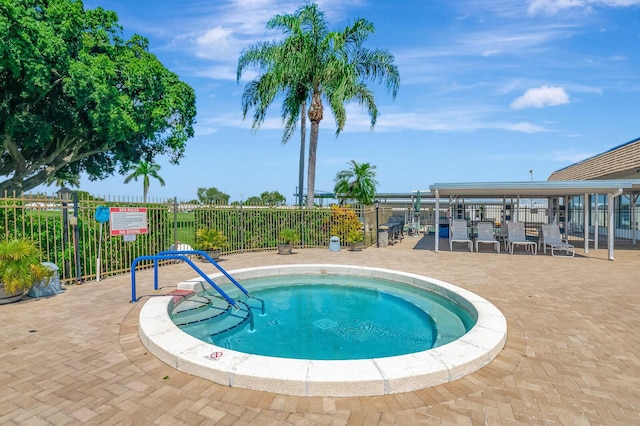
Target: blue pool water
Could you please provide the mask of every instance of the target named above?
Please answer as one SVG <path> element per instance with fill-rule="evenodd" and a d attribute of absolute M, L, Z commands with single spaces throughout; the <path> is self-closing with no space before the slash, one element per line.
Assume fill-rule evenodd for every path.
<path fill-rule="evenodd" d="M 253 306 L 253 332 L 248 321 L 229 331 L 218 333 L 215 322 L 220 318 L 196 322 L 179 326 L 186 332 L 200 339 L 224 348 L 247 353 L 276 357 L 325 360 L 364 359 L 393 356 L 423 351 L 448 343 L 464 335 L 475 323 L 471 315 L 459 306 L 443 297 L 419 288 L 378 279 L 330 275 L 301 275 L 272 277 L 248 280 L 242 283 L 255 298 L 264 300 L 265 308 L 263 315 L 257 302 L 235 293 L 231 295 Z M 216 300 L 215 291 L 197 296 Z M 188 313 L 173 314 L 176 324 Z"/>

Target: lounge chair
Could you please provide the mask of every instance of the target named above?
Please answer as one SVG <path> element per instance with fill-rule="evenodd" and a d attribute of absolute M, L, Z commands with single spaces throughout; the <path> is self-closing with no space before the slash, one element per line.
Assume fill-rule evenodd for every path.
<path fill-rule="evenodd" d="M 536 242 L 532 241 L 526 239 L 525 227 L 523 222 L 508 222 L 507 224 L 508 230 L 507 245 L 511 254 L 513 254 L 514 246 L 519 245 L 525 246 L 525 251 L 531 249 L 534 255 L 537 254 L 537 246 Z"/>
<path fill-rule="evenodd" d="M 475 241 L 475 248 L 477 253 L 479 251 L 478 247 L 479 243 L 493 244 L 497 253 L 500 253 L 500 242 L 495 239 L 494 234 L 494 224 L 491 222 L 479 222 L 477 225 L 477 237 Z"/>
<path fill-rule="evenodd" d="M 575 248 L 572 244 L 568 243 L 568 240 L 562 238 L 558 224 L 554 223 L 542 224 L 542 241 L 541 241 L 545 255 L 547 246 L 551 248 L 551 255 L 555 257 L 554 250 L 565 250 L 567 257 L 571 251 L 571 257 L 575 257 Z"/>
<path fill-rule="evenodd" d="M 456 242 L 463 242 L 468 244 L 469 251 L 472 252 L 473 250 L 473 241 L 469 238 L 467 228 L 467 224 L 466 220 L 462 219 L 454 219 L 451 224 L 450 230 L 451 232 L 449 238 L 450 251 L 452 251 L 453 243 Z"/>

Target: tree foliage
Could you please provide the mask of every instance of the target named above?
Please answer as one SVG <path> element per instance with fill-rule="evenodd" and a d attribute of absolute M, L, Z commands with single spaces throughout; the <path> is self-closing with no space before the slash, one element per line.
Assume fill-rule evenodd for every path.
<path fill-rule="evenodd" d="M 348 169 L 342 170 L 336 174 L 334 192 L 342 205 L 346 200 L 354 200 L 362 204 L 369 205 L 373 203 L 376 195 L 376 187 L 378 183 L 375 179 L 376 174 L 375 170 L 376 166 L 369 163 L 359 163 L 353 160 L 349 164 L 352 166 Z"/>
<path fill-rule="evenodd" d="M 260 194 L 260 198 L 263 204 L 267 206 L 273 206 L 284 205 L 286 202 L 286 198 L 281 194 L 277 191 L 266 191 Z"/>
<path fill-rule="evenodd" d="M 197 189 L 197 195 L 199 200 L 201 204 L 226 205 L 229 203 L 230 195 L 220 191 L 214 187 L 207 188 L 201 187 Z"/>
<path fill-rule="evenodd" d="M 242 70 L 250 66 L 256 67 L 262 74 L 247 85 L 243 95 L 243 112 L 246 117 L 248 109 L 254 109 L 254 131 L 264 119 L 268 107 L 279 93 L 284 96 L 282 115 L 285 125 L 283 141 L 289 138 L 295 128 L 295 123 L 304 100 L 309 105 L 308 116 L 311 123 L 308 162 L 307 195 L 307 207 L 313 207 L 314 201 L 316 160 L 319 126 L 323 118 L 323 99 L 329 106 L 336 120 L 336 137 L 343 129 L 346 122 L 346 103 L 355 101 L 368 110 L 372 129 L 377 120 L 378 112 L 373 92 L 365 84 L 370 81 L 384 83 L 395 98 L 399 86 L 400 76 L 392 55 L 388 51 L 379 49 L 369 50 L 363 44 L 374 31 L 374 25 L 361 17 L 341 31 L 330 31 L 324 14 L 315 3 L 307 3 L 292 14 L 275 15 L 268 23 L 269 28 L 281 30 L 286 37 L 280 42 L 263 42 L 252 45 L 241 54 L 238 67 L 238 79 Z"/>
<path fill-rule="evenodd" d="M 161 167 L 159 165 L 146 162 L 147 161 L 141 161 L 132 169 L 132 173 L 125 178 L 124 183 L 126 184 L 133 180 L 137 181 L 139 177 L 143 177 L 143 199 L 146 204 L 150 183 L 150 176 L 157 180 L 161 186 L 165 186 L 165 181 L 158 173 Z"/>
<path fill-rule="evenodd" d="M 257 196 L 252 196 L 248 198 L 242 203 L 242 205 L 251 206 L 260 206 L 264 203 L 263 202 L 261 198 Z M 235 202 L 231 204 L 234 205 L 234 203 L 240 204 L 239 202 Z"/>
<path fill-rule="evenodd" d="M 156 155 L 169 154 L 172 162 L 177 163 L 184 153 L 186 141 L 192 136 L 195 119 L 195 95 L 193 89 L 164 67 L 156 57 L 148 51 L 148 41 L 138 34 L 125 41 L 115 13 L 103 9 L 85 10 L 81 0 L 3 0 L 0 4 L 0 79 L 2 86 L 0 97 L 0 129 L 2 141 L 0 156 L 0 175 L 7 178 L 0 182 L 0 190 L 26 191 L 51 180 L 87 173 L 91 180 L 101 179 L 118 172 L 123 174 L 142 159 L 150 163 Z"/>
<path fill-rule="evenodd" d="M 254 110 L 252 126 L 252 132 L 257 131 L 265 118 L 269 107 L 279 93 L 284 96 L 281 112 L 282 119 L 285 126 L 281 143 L 286 144 L 296 130 L 296 122 L 300 119 L 300 146 L 298 192 L 298 205 L 302 205 L 303 199 L 304 170 L 306 129 L 306 115 L 307 89 L 304 81 L 295 80 L 297 76 L 291 73 L 291 69 L 297 69 L 305 65 L 296 62 L 302 58 L 294 53 L 302 48 L 303 40 L 291 37 L 280 43 L 269 41 L 257 43 L 243 50 L 238 61 L 237 74 L 237 82 L 246 68 L 257 67 L 265 73 L 259 78 L 246 85 L 242 98 L 243 119 L 245 119 L 250 109 Z M 267 24 L 270 29 L 278 25 L 278 20 L 272 20 Z"/>

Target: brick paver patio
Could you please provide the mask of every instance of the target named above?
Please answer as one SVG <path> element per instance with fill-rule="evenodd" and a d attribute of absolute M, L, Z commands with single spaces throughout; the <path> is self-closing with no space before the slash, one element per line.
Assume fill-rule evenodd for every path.
<path fill-rule="evenodd" d="M 590 251 L 587 257 L 578 249 L 575 258 L 496 253 L 486 246 L 478 253 L 423 250 L 424 240 L 407 238 L 401 243 L 385 248 L 369 248 L 362 252 L 330 252 L 326 249 L 298 250 L 292 256 L 280 256 L 272 252 L 226 256 L 220 264 L 228 270 L 245 267 L 287 263 L 332 263 L 365 265 L 401 270 L 437 278 L 473 291 L 495 304 L 508 319 L 508 339 L 505 349 L 492 363 L 475 373 L 448 384 L 403 394 L 355 398 L 316 398 L 294 397 L 226 387 L 173 370 L 145 351 L 137 335 L 137 313 L 147 297 L 135 304 L 130 304 L 130 275 L 69 287 L 64 294 L 0 307 L 0 424 L 41 425 L 92 424 L 198 425 L 202 424 L 311 425 L 526 424 L 640 424 L 640 250 L 617 250 L 613 262 L 607 260 L 606 250 Z M 161 291 L 170 291 L 177 281 L 197 275 L 183 264 L 161 268 Z M 138 272 L 138 294 L 152 295 L 152 271 Z"/>

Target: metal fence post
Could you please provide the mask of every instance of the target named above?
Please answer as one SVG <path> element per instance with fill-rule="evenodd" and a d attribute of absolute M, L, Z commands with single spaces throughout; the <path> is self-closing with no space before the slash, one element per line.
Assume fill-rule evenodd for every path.
<path fill-rule="evenodd" d="M 174 246 L 175 250 L 178 250 L 177 228 L 177 216 L 178 210 L 177 197 L 174 197 L 173 208 L 174 206 L 174 219 L 173 223 L 174 239 L 173 237 Z"/>
<path fill-rule="evenodd" d="M 74 205 L 73 210 L 74 221 L 73 222 L 74 250 L 74 254 L 76 278 L 76 283 L 82 283 L 82 278 L 80 261 L 79 240 L 78 213 L 78 191 L 73 191 L 73 201 Z"/>

